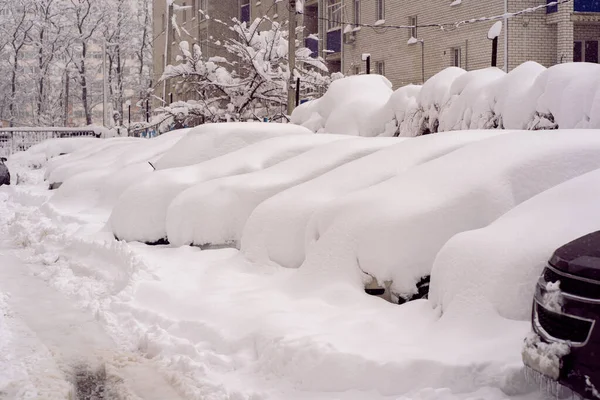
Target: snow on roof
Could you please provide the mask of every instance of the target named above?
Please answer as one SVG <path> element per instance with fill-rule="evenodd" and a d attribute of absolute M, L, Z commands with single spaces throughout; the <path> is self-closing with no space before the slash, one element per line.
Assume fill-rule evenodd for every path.
<path fill-rule="evenodd" d="M 239 149 L 253 143 L 273 137 L 302 134 L 311 134 L 312 132 L 303 127 L 292 124 L 249 122 L 237 122 L 233 123 L 226 123 L 206 124 L 192 129 L 188 135 L 156 162 L 155 166 L 157 170 L 192 165 Z"/>
<path fill-rule="evenodd" d="M 440 251 L 433 266 L 430 298 L 434 306 L 440 305 L 444 311 L 473 311 L 473 307 L 486 310 L 493 309 L 505 318 L 530 321 L 531 313 L 531 304 L 536 283 L 543 269 L 555 250 L 567 243 L 589 233 L 600 230 L 600 207 L 600 169 L 584 174 L 548 190 L 519 205 L 485 228 L 461 233 L 450 239 Z"/>
<path fill-rule="evenodd" d="M 328 202 L 384 181 L 406 171 L 413 167 L 446 154 L 467 144 L 501 134 L 501 131 L 471 131 L 469 132 L 455 132 L 437 136 L 429 135 L 404 141 L 339 167 L 315 179 L 291 188 L 272 197 L 258 206 L 251 215 L 244 229 L 241 244 L 241 251 L 252 261 L 265 262 L 272 261 L 284 267 L 298 268 L 304 260 L 306 227 L 311 216 Z"/>
<path fill-rule="evenodd" d="M 115 236 L 122 240 L 153 243 L 167 238 L 166 223 L 167 209 L 172 200 L 181 192 L 198 183 L 227 176 L 243 174 L 263 169 L 327 143 L 349 137 L 337 135 L 291 135 L 287 137 L 277 137 L 264 140 L 224 155 L 194 165 L 155 171 L 147 180 L 132 186 L 124 192 L 115 206 L 110 217 L 109 225 Z M 220 153 L 220 149 L 215 149 L 215 153 Z"/>
<path fill-rule="evenodd" d="M 407 173 L 329 204 L 311 219 L 307 233 L 307 258 L 302 268 L 309 270 L 328 268 L 332 279 L 360 279 L 360 271 L 375 277 L 381 282 L 391 281 L 393 291 L 405 295 L 414 294 L 416 283 L 423 277 L 429 275 L 437 252 L 452 236 L 460 232 L 485 226 L 518 204 L 545 190 L 574 177 L 600 167 L 600 136 L 597 131 L 574 130 L 553 131 L 518 131 L 472 144 L 425 164 L 415 167 Z"/>
<path fill-rule="evenodd" d="M 247 219 L 258 204 L 281 191 L 315 178 L 332 169 L 391 145 L 400 142 L 395 138 L 381 138 L 367 139 L 358 138 L 340 141 L 317 148 L 261 171 L 252 173 L 218 179 L 191 187 L 175 198 L 169 207 L 167 215 L 167 235 L 170 242 L 175 245 L 189 244 L 208 245 L 237 244 Z"/>

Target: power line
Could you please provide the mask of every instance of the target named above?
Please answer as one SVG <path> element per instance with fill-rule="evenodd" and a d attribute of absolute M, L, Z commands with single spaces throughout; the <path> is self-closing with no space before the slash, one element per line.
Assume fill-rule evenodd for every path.
<path fill-rule="evenodd" d="M 427 28 L 438 28 L 442 30 L 451 30 L 456 29 L 463 25 L 473 24 L 477 23 L 508 19 L 525 14 L 537 12 L 542 9 L 572 2 L 574 0 L 557 0 L 552 2 L 514 12 L 497 15 L 489 17 L 484 17 L 476 18 L 450 23 L 435 23 L 411 25 L 390 25 L 382 23 L 383 24 L 367 24 L 330 19 L 323 17 L 316 17 L 320 20 L 331 22 L 340 25 L 347 25 L 359 27 L 365 27 L 373 29 L 385 29 L 383 28 L 400 29 Z"/>

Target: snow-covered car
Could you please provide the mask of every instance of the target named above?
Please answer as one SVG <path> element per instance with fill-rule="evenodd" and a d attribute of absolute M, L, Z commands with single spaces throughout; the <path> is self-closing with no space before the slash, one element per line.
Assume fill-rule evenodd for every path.
<path fill-rule="evenodd" d="M 318 147 L 339 140 L 346 140 L 351 137 L 344 135 L 312 134 L 310 135 L 292 135 L 269 138 L 249 145 L 238 150 L 192 165 L 155 171 L 147 179 L 130 186 L 117 201 L 110 216 L 109 224 L 115 237 L 128 241 L 140 241 L 148 243 L 166 243 L 166 216 L 169 205 L 177 195 L 190 187 L 200 183 L 228 176 L 244 174 L 261 170 Z M 215 154 L 219 154 L 223 151 L 218 146 L 214 150 Z M 144 204 L 143 208 L 138 206 Z"/>
<path fill-rule="evenodd" d="M 538 281 L 533 303 L 532 318 L 533 333 L 527 337 L 522 354 L 524 363 L 533 370 L 560 383 L 587 399 L 600 398 L 600 328 L 594 325 L 600 320 L 600 230 L 573 241 L 559 248 L 552 256 Z"/>
<path fill-rule="evenodd" d="M 380 184 L 333 201 L 315 213 L 307 228 L 306 260 L 301 267 L 308 274 L 320 273 L 323 281 L 346 281 L 358 285 L 374 279 L 401 301 L 412 299 L 418 292 L 418 283 L 433 273 L 432 269 L 440 251 L 449 240 L 459 233 L 486 227 L 515 207 L 538 194 L 576 177 L 599 168 L 600 138 L 594 130 L 558 130 L 554 131 L 514 131 L 464 147 L 444 156 L 413 168 L 407 172 Z M 450 269 L 448 274 L 454 277 L 456 272 Z"/>
<path fill-rule="evenodd" d="M 238 247 L 247 220 L 256 207 L 265 200 L 285 190 L 311 180 L 340 166 L 400 142 L 402 138 L 353 138 L 330 143 L 316 148 L 260 171 L 217 179 L 193 186 L 179 194 L 170 205 L 167 214 L 166 229 L 169 242 L 177 246 L 189 244 L 214 247 L 223 245 Z"/>
<path fill-rule="evenodd" d="M 4 157 L 0 157 L 0 186 L 5 185 L 10 185 L 10 173 L 8 168 L 5 163 L 8 160 Z"/>

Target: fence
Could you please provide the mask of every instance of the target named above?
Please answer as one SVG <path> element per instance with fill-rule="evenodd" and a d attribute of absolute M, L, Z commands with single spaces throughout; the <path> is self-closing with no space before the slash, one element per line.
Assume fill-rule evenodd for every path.
<path fill-rule="evenodd" d="M 85 137 L 98 137 L 100 132 L 90 128 L 54 128 L 20 127 L 18 128 L 6 128 L 0 129 L 0 156 L 7 157 L 16 152 L 27 150 L 34 145 L 49 139 L 58 138 Z"/>

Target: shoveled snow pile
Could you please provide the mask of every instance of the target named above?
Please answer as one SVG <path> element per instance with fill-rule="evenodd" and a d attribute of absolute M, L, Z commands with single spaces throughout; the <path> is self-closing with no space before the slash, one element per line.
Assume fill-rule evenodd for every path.
<path fill-rule="evenodd" d="M 312 217 L 307 233 L 307 256 L 302 268 L 309 271 L 328 269 L 320 273 L 332 275 L 334 280 L 350 279 L 359 284 L 370 275 L 382 284 L 390 282 L 392 292 L 406 298 L 416 293 L 416 283 L 430 274 L 436 254 L 451 237 L 460 232 L 484 227 L 517 205 L 537 194 L 567 180 L 600 167 L 600 137 L 596 131 L 574 130 L 532 132 L 517 131 L 475 143 L 412 169 L 407 173 L 365 190 L 330 203 Z"/>
<path fill-rule="evenodd" d="M 150 164 L 167 151 L 189 132 L 187 128 L 166 133 L 155 138 L 143 140 L 139 142 L 129 143 L 107 149 L 83 159 L 70 163 L 63 164 L 62 168 L 68 174 L 60 175 L 61 167 L 57 168 L 49 178 L 50 182 L 63 182 L 57 192 L 50 201 L 51 206 L 62 209 L 70 213 L 79 212 L 83 209 L 98 207 L 110 208 L 125 189 L 135 183 L 143 180 L 151 174 L 154 170 Z M 57 180 L 66 176 L 65 180 Z"/>
<path fill-rule="evenodd" d="M 556 249 L 577 238 L 600 229 L 600 170 L 596 170 L 570 180 L 546 191 L 519 205 L 485 228 L 461 233 L 451 238 L 440 251 L 433 266 L 430 298 L 434 306 L 440 305 L 445 312 L 456 303 L 462 308 L 466 302 L 474 302 L 478 308 L 490 305 L 503 317 L 512 319 L 529 320 L 531 313 L 531 303 L 536 283 L 544 267 Z"/>
<path fill-rule="evenodd" d="M 157 170 L 193 165 L 224 154 L 237 150 L 254 143 L 273 137 L 306 134 L 311 134 L 311 130 L 292 124 L 266 123 L 256 122 L 238 122 L 234 123 L 226 123 L 206 124 L 192 129 L 187 136 L 169 151 L 164 154 L 154 165 Z"/>
<path fill-rule="evenodd" d="M 168 206 L 175 197 L 186 189 L 198 183 L 227 176 L 243 174 L 260 170 L 271 166 L 324 144 L 350 137 L 343 135 L 292 135 L 268 139 L 255 143 L 236 151 L 190 166 L 155 171 L 144 181 L 131 187 L 123 193 L 112 212 L 109 223 L 114 235 L 122 240 L 152 243 L 166 239 L 166 218 Z M 216 147 L 216 153 L 222 152 Z"/>
<path fill-rule="evenodd" d="M 372 102 L 373 106 L 378 105 L 379 111 L 369 107 L 368 112 L 358 113 L 351 107 L 340 109 L 335 120 L 344 121 L 343 128 L 350 134 L 365 136 L 385 135 L 416 136 L 428 133 L 444 132 L 459 129 L 488 129 L 493 128 L 537 130 L 542 129 L 582 129 L 600 128 L 600 65 L 589 63 L 574 63 L 558 64 L 547 69 L 534 62 L 526 62 L 507 74 L 496 68 L 489 68 L 467 72 L 457 67 L 450 67 L 433 76 L 421 87 L 410 86 L 398 89 L 391 97 L 380 92 L 377 102 Z M 306 103 L 292 115 L 292 121 L 316 131 L 327 125 L 329 114 L 324 113 L 327 109 L 321 99 Z M 335 82 L 340 87 L 346 87 L 359 93 L 362 88 L 348 77 Z M 338 97 L 340 103 L 346 102 L 342 96 L 346 92 L 330 91 L 324 96 Z M 315 115 L 320 115 L 322 119 L 319 124 Z M 369 94 L 375 92 L 364 89 Z"/>
<path fill-rule="evenodd" d="M 386 104 L 392 93 L 391 84 L 386 78 L 380 75 L 356 75 L 333 81 L 324 96 L 319 99 L 308 102 L 298 107 L 292 115 L 292 122 L 306 127 L 316 132 L 321 132 L 368 136 L 374 136 L 382 132 L 387 122 L 378 115 Z"/>
<path fill-rule="evenodd" d="M 258 172 L 223 178 L 199 184 L 188 189 L 175 198 L 169 207 L 167 214 L 167 235 L 169 242 L 175 245 L 193 244 L 200 245 L 238 245 L 246 221 L 254 209 L 263 201 L 284 190 L 315 178 L 337 167 L 399 142 L 396 138 L 358 138 L 350 140 L 345 140 L 325 145 Z"/>
<path fill-rule="evenodd" d="M 503 131 L 486 131 L 454 132 L 439 136 L 431 135 L 410 139 L 337 168 L 315 179 L 282 192 L 260 204 L 251 215 L 244 230 L 241 242 L 241 250 L 251 261 L 262 262 L 272 261 L 282 266 L 293 268 L 299 267 L 304 260 L 305 240 L 306 227 L 311 216 L 319 209 L 330 201 L 387 180 L 415 166 L 444 155 L 470 143 L 500 134 Z"/>

